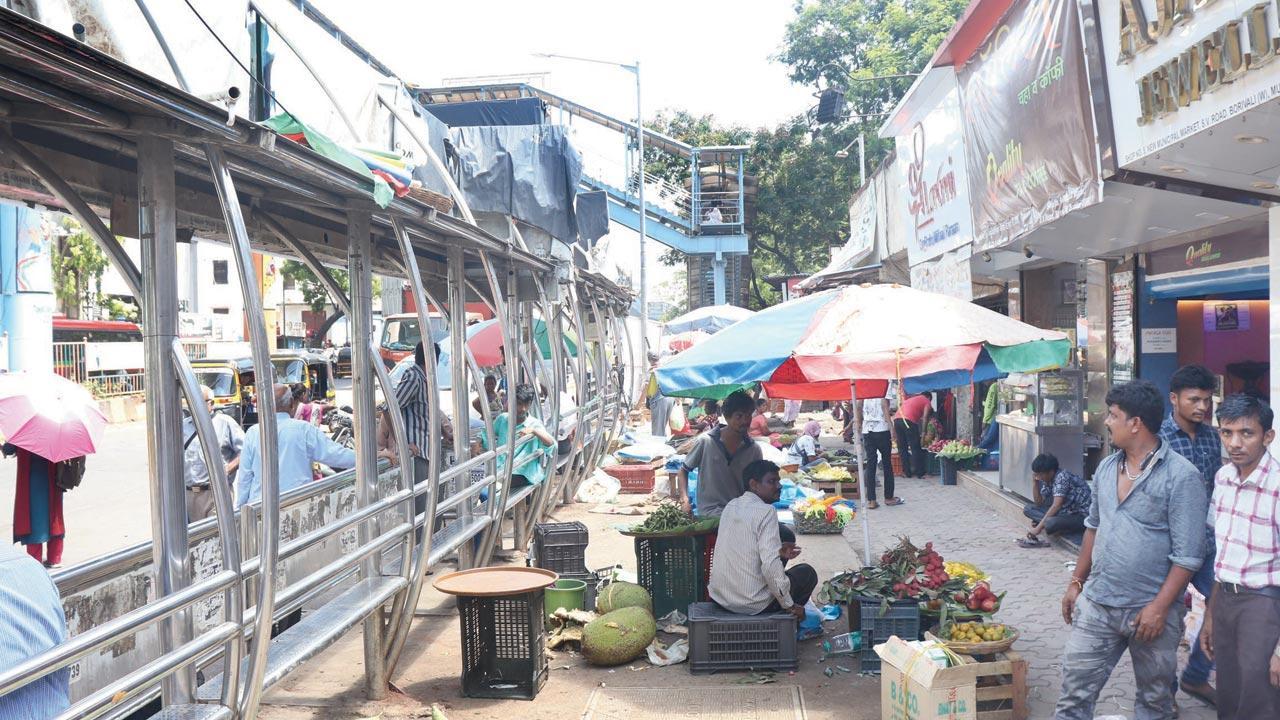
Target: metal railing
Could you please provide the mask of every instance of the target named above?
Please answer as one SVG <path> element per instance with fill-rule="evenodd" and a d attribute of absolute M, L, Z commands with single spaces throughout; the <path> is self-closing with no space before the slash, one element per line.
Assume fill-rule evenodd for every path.
<path fill-rule="evenodd" d="M 88 370 L 87 357 L 90 343 L 82 341 L 63 342 L 52 342 L 53 368 L 55 373 L 72 381 L 85 386 L 95 397 L 104 398 L 141 394 L 145 389 L 145 373 L 141 370 Z"/>

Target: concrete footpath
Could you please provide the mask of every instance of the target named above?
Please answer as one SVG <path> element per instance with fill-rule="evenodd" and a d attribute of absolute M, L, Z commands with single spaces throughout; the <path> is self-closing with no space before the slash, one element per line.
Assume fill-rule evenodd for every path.
<path fill-rule="evenodd" d="M 452 600 L 429 589 L 423 594 L 418 619 L 393 680 L 396 690 L 383 702 L 369 702 L 364 699 L 361 638 L 357 629 L 321 659 L 312 662 L 267 695 L 262 717 L 268 720 L 381 718 L 388 720 L 429 716 L 432 703 L 440 705 L 450 720 L 504 717 L 552 720 L 581 716 L 593 689 L 603 684 L 612 687 L 691 688 L 732 685 L 746 677 L 742 672 L 693 677 L 685 665 L 657 669 L 642 660 L 612 670 L 589 667 L 573 652 L 556 652 L 550 662 L 550 679 L 535 701 L 484 701 L 461 698 L 459 683 L 461 657 L 458 620 Z M 873 556 L 906 535 L 918 546 L 930 541 L 946 559 L 971 561 L 990 574 L 995 591 L 1008 591 L 999 619 L 1018 628 L 1022 636 L 1015 647 L 1028 661 L 1030 718 L 1050 718 L 1060 685 L 1060 655 L 1069 630 L 1060 617 L 1059 601 L 1068 581 L 1071 555 L 1060 549 L 1021 550 L 1014 543 L 1024 526 L 987 505 L 977 493 L 963 487 L 944 487 L 934 480 L 899 480 L 897 494 L 906 500 L 905 505 L 870 511 Z M 776 684 L 802 687 L 806 718 L 879 719 L 880 678 L 858 676 L 856 659 L 819 663 L 821 652 L 818 641 L 802 642 L 800 669 L 793 675 L 779 674 Z M 611 527 L 637 519 L 590 513 L 585 505 L 559 508 L 556 520 L 581 520 L 590 528 L 589 567 L 602 567 L 618 562 L 634 571 L 635 559 L 631 541 Z M 841 536 L 800 536 L 801 562 L 811 563 L 823 578 L 860 563 L 862 540 L 860 518 Z M 1128 659 L 1121 662 L 1103 694 L 1096 714 L 1133 717 L 1134 682 Z M 1207 720 L 1216 716 L 1209 707 L 1179 695 L 1182 719 Z M 826 624 L 827 635 L 845 632 L 845 618 Z M 824 668 L 839 664 L 855 671 L 826 677 Z M 508 558 L 512 564 L 524 564 L 522 552 Z"/>

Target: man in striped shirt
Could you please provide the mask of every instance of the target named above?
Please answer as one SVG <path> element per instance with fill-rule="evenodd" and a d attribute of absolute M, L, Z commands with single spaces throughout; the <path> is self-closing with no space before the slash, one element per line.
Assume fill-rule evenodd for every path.
<path fill-rule="evenodd" d="M 430 396 L 425 364 L 424 344 L 420 341 L 414 350 L 415 363 L 403 372 L 396 388 L 396 396 L 403 413 L 409 450 L 413 458 L 413 473 L 415 485 L 426 481 L 428 473 L 428 451 L 431 446 L 430 437 Z M 451 447 L 453 440 L 452 429 L 447 418 L 442 415 L 442 447 Z M 428 497 L 424 494 L 415 497 L 415 514 L 420 515 L 426 511 Z M 439 348 L 433 344 L 437 361 L 439 358 Z M 422 530 L 418 529 L 417 536 L 421 541 Z"/>
<path fill-rule="evenodd" d="M 781 540 L 776 511 L 772 504 L 780 498 L 779 467 L 770 461 L 756 460 L 749 464 L 743 473 L 747 491 L 727 504 L 721 511 L 715 558 L 708 587 L 709 597 L 721 606 L 735 613 L 750 615 L 787 611 L 803 622 L 805 614 L 804 608 L 817 584 L 818 575 L 810 565 L 802 564 L 784 570 L 786 562 L 797 557 L 801 551 L 793 542 L 785 543 Z"/>
<path fill-rule="evenodd" d="M 1248 720 L 1280 717 L 1280 466 L 1267 449 L 1275 437 L 1273 411 L 1258 399 L 1240 393 L 1227 398 L 1218 410 L 1219 433 L 1231 461 L 1217 472 L 1211 508 L 1216 538 L 1215 574 L 1217 581 L 1200 635 L 1204 652 L 1217 662 L 1218 718 Z"/>
<path fill-rule="evenodd" d="M 24 553 L 6 544 L 0 546 L 0 670 L 8 670 L 64 642 L 67 636 L 64 614 L 57 589 L 43 566 Z M 7 720 L 41 720 L 59 715 L 69 707 L 69 670 L 65 668 L 44 676 L 6 694 L 0 694 L 0 718 Z"/>

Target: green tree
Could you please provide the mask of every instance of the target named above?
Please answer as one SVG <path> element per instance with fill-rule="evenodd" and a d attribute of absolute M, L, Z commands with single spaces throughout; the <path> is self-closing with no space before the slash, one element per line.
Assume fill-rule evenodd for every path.
<path fill-rule="evenodd" d="M 873 78 L 895 75 L 914 75 L 922 70 L 968 4 L 968 0 L 810 0 L 795 3 L 796 17 L 787 25 L 782 48 L 775 58 L 790 67 L 792 80 L 800 85 L 847 88 L 851 111 L 860 115 L 889 112 L 911 85 L 912 79 L 869 80 Z"/>
<path fill-rule="evenodd" d="M 302 293 L 304 301 L 313 312 L 323 312 L 331 301 L 328 290 L 304 263 L 294 260 L 285 260 L 281 268 L 282 277 L 293 282 L 294 286 Z M 345 294 L 349 294 L 349 276 L 346 271 L 327 267 L 325 269 Z"/>
<path fill-rule="evenodd" d="M 77 221 L 65 216 L 60 223 L 64 231 L 58 238 L 51 259 L 54 283 L 54 293 L 59 310 L 69 318 L 78 319 L 86 306 L 97 305 L 101 294 L 101 282 L 109 261 L 93 237 L 84 230 Z"/>
<path fill-rule="evenodd" d="M 281 267 L 281 273 L 283 277 L 292 281 L 294 285 L 301 293 L 310 310 L 317 313 L 324 312 L 329 304 L 333 304 L 327 289 L 311 271 L 307 265 L 299 261 L 286 259 Z M 345 295 L 350 296 L 350 286 L 349 273 L 344 270 L 328 267 L 324 267 Z M 323 338 L 333 324 L 345 314 L 340 309 L 336 309 L 325 320 L 317 330 L 317 341 Z M 375 275 L 372 279 L 371 291 L 374 297 L 381 295 L 381 278 Z"/>
<path fill-rule="evenodd" d="M 855 155 L 840 159 L 835 154 L 862 134 L 866 147 L 868 174 L 892 151 L 892 142 L 877 138 L 877 129 L 909 87 L 915 74 L 921 71 L 967 5 L 969 0 L 811 0 L 795 3 L 796 14 L 785 30 L 783 46 L 775 59 L 789 66 L 793 82 L 818 88 L 844 87 L 851 115 L 847 123 L 816 128 L 808 113 L 770 131 L 757 132 L 750 157 L 751 169 L 758 181 L 755 218 L 751 224 L 752 264 L 751 290 L 753 301 L 762 306 L 774 301 L 775 293 L 761 281 L 765 275 L 815 272 L 827 263 L 830 244 L 842 242 L 849 236 L 847 203 L 860 183 Z"/>

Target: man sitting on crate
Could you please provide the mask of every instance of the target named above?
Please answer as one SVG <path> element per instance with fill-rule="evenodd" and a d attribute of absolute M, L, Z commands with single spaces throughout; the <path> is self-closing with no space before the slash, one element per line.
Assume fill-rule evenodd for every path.
<path fill-rule="evenodd" d="M 792 542 L 783 543 L 775 509 L 772 504 L 780 498 L 779 466 L 769 461 L 756 459 L 746 467 L 743 474 L 748 489 L 742 495 L 730 501 L 721 512 L 715 556 L 708 589 L 711 599 L 726 609 L 738 614 L 755 615 L 786 610 L 802 621 L 805 615 L 805 606 L 818 583 L 817 573 L 810 565 L 802 564 L 784 570 L 786 563 L 799 555 L 801 549 Z"/>

